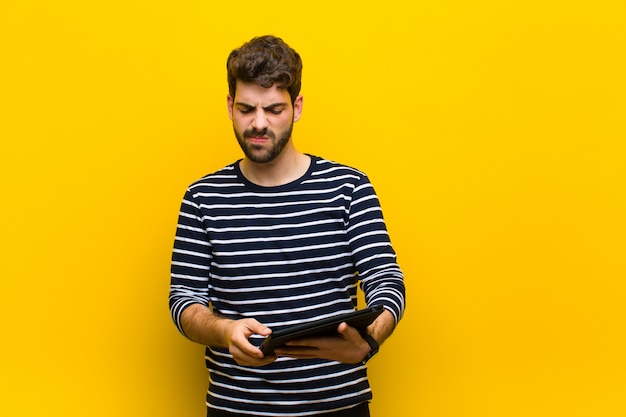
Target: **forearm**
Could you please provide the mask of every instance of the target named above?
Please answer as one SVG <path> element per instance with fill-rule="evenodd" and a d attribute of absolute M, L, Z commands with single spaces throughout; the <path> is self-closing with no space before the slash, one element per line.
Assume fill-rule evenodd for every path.
<path fill-rule="evenodd" d="M 199 304 L 193 304 L 184 310 L 180 319 L 183 330 L 186 336 L 193 341 L 204 345 L 216 347 L 228 347 L 229 328 L 233 321 L 216 315 L 206 306 Z"/>

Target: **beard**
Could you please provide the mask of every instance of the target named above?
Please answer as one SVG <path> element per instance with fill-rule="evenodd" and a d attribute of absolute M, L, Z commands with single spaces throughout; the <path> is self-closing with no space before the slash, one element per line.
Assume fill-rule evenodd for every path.
<path fill-rule="evenodd" d="M 259 130 L 253 129 L 247 129 L 242 134 L 233 126 L 234 133 L 241 148 L 247 158 L 253 162 L 258 163 L 267 163 L 273 161 L 283 150 L 289 141 L 292 134 L 293 126 L 293 119 L 288 129 L 280 134 L 278 138 L 274 132 L 268 129 Z M 263 136 L 270 138 L 270 149 L 265 149 L 261 146 L 252 144 L 246 140 L 250 137 L 258 137 Z"/>

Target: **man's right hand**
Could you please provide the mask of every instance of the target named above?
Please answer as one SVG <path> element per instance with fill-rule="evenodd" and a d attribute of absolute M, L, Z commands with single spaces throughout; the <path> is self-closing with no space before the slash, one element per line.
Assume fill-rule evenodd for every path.
<path fill-rule="evenodd" d="M 274 362 L 277 358 L 275 354 L 268 355 L 264 355 L 259 348 L 251 344 L 247 339 L 254 334 L 265 336 L 271 335 L 271 329 L 265 326 L 254 319 L 248 318 L 249 319 L 230 320 L 226 327 L 226 332 L 225 336 L 228 349 L 234 359 L 239 365 L 250 366 L 262 366 Z"/>
<path fill-rule="evenodd" d="M 224 318 L 214 314 L 208 307 L 200 304 L 193 304 L 183 311 L 181 318 L 182 327 L 188 338 L 197 343 L 207 346 L 227 348 L 238 364 L 248 366 L 262 366 L 276 361 L 277 355 L 263 355 L 260 349 L 249 342 L 248 338 L 254 334 L 265 336 L 271 335 L 271 330 L 256 320 L 251 318 L 235 320 Z"/>

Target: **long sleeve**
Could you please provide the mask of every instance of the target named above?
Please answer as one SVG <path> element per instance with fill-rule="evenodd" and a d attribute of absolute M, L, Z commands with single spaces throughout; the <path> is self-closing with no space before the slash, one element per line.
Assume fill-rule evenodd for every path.
<path fill-rule="evenodd" d="M 211 256 L 211 246 L 206 231 L 203 226 L 198 204 L 194 200 L 193 192 L 188 190 L 181 205 L 172 255 L 169 303 L 170 310 L 173 320 L 180 332 L 184 334 L 181 324 L 180 318 L 183 311 L 192 304 L 199 303 L 208 306 L 209 294 L 208 286 Z"/>
<path fill-rule="evenodd" d="M 402 272 L 396 260 L 396 254 L 392 247 L 383 216 L 379 201 L 373 187 L 366 176 L 363 176 L 355 188 L 350 203 L 347 230 L 354 261 L 365 297 L 367 305 L 382 305 L 392 313 L 397 323 L 402 317 L 405 307 L 405 289 Z"/>

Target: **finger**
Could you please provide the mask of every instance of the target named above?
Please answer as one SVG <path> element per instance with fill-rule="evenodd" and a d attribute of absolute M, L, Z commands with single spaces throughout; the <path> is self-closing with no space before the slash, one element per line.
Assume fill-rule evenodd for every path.
<path fill-rule="evenodd" d="M 304 347 L 283 347 L 275 349 L 275 354 L 279 356 L 285 356 L 295 358 L 311 358 L 318 357 L 320 352 L 318 348 Z"/>
<path fill-rule="evenodd" d="M 320 350 L 320 348 L 316 346 L 290 346 L 284 345 L 275 349 L 275 353 L 287 353 L 308 352 L 315 352 Z"/>
<path fill-rule="evenodd" d="M 277 355 L 266 355 L 265 357 L 260 359 L 256 358 L 250 358 L 249 356 L 237 357 L 233 357 L 239 365 L 248 366 L 261 366 L 269 364 L 273 362 L 277 359 Z"/>
<path fill-rule="evenodd" d="M 260 349 L 253 345 L 246 346 L 242 347 L 240 346 L 232 345 L 229 351 L 233 357 L 238 363 L 250 365 L 257 366 L 265 364 L 270 363 L 276 360 L 277 356 L 273 354 L 264 355 Z"/>
<path fill-rule="evenodd" d="M 345 333 L 349 326 L 348 325 L 346 322 L 341 322 L 343 323 L 340 323 L 337 329 L 338 333 L 343 334 Z"/>
<path fill-rule="evenodd" d="M 314 346 L 315 342 L 311 339 L 306 338 L 303 338 L 299 339 L 294 339 L 286 341 L 284 346 L 303 348 L 310 347 Z"/>
<path fill-rule="evenodd" d="M 339 325 L 337 330 L 339 334 L 340 334 L 346 338 L 349 338 L 356 337 L 359 333 L 357 329 L 348 325 L 348 324 L 344 322 Z"/>
<path fill-rule="evenodd" d="M 267 336 L 272 333 L 272 330 L 268 327 L 266 326 L 254 319 L 250 319 L 245 321 L 245 324 L 248 330 L 253 334 L 257 334 L 263 336 Z"/>
<path fill-rule="evenodd" d="M 256 346 L 250 343 L 248 339 L 244 337 L 239 337 L 234 339 L 232 344 L 229 347 L 229 351 L 233 356 L 242 357 L 247 356 L 256 360 L 264 358 L 263 352 Z"/>

